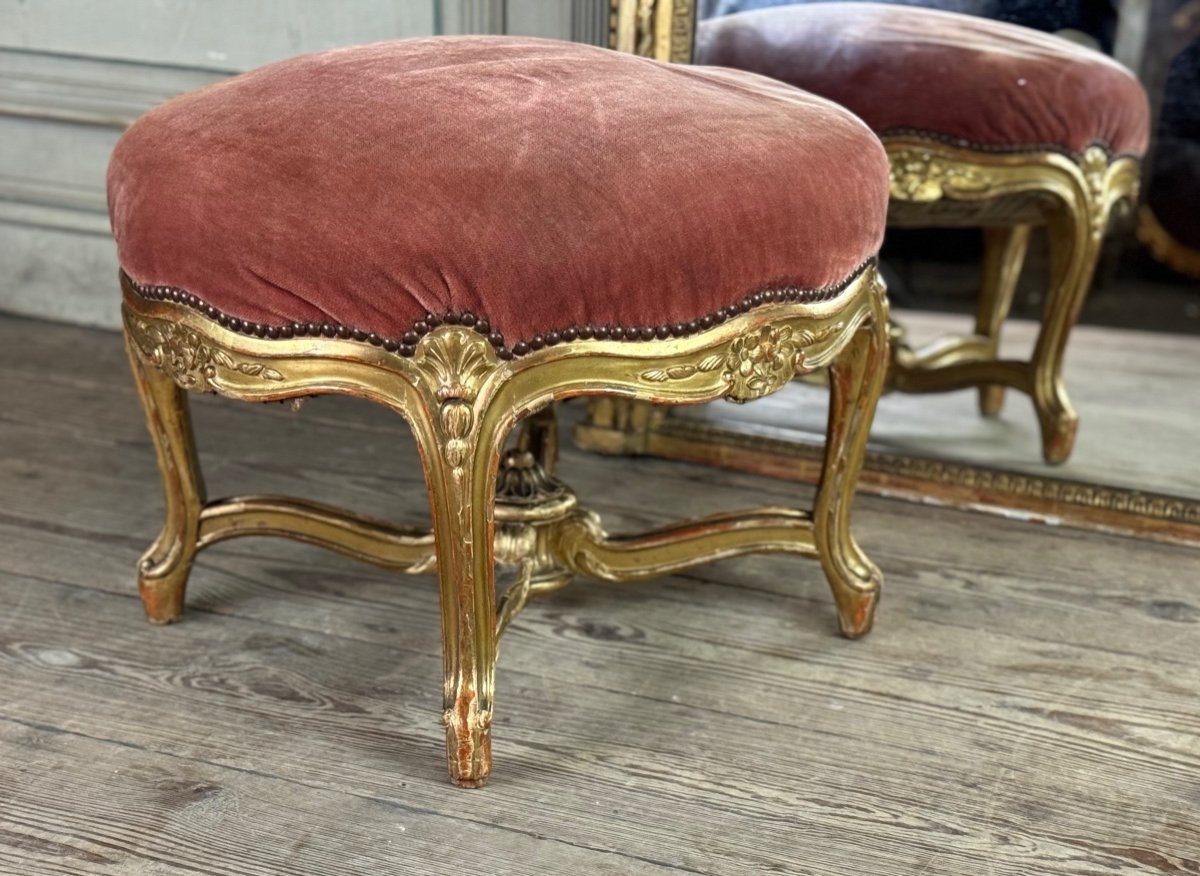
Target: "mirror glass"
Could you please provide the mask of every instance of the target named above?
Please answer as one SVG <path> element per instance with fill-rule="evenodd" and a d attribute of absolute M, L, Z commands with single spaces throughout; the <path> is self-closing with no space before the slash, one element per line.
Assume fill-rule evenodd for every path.
<path fill-rule="evenodd" d="M 1042 462 L 1036 419 L 1029 399 L 1011 390 L 999 418 L 981 417 L 975 389 L 928 395 L 890 394 L 881 402 L 873 433 L 875 453 L 863 478 L 868 487 L 968 504 L 991 503 L 1051 519 L 1063 504 L 1028 502 L 1029 495 L 1068 497 L 1096 511 L 1141 508 L 1174 535 L 1200 536 L 1200 461 L 1195 450 L 1200 395 L 1200 265 L 1188 261 L 1200 247 L 1200 109 L 1200 46 L 1197 21 L 1181 21 L 1178 2 L 1158 0 L 1144 4 L 1051 4 L 1012 0 L 928 0 L 907 3 L 990 17 L 1053 33 L 1117 57 L 1137 72 L 1151 99 L 1156 135 L 1145 164 L 1151 184 L 1144 182 L 1141 210 L 1127 209 L 1115 214 L 1093 286 L 1067 348 L 1065 380 L 1081 421 L 1075 451 L 1065 464 L 1052 466 Z M 882 255 L 896 322 L 906 328 L 908 341 L 921 342 L 946 333 L 970 333 L 980 283 L 981 235 L 977 229 L 895 229 L 889 229 Z M 664 429 L 697 445 L 684 456 L 777 473 L 805 457 L 823 440 L 825 397 L 822 389 L 796 384 L 770 399 L 743 408 L 724 403 L 670 411 Z M 1049 262 L 1044 236 L 1035 230 L 1000 352 L 1026 358 L 1034 341 L 1047 286 Z M 695 56 L 702 62 L 705 32 L 717 18 L 790 3 L 785 0 L 697 0 Z M 1174 250 L 1156 247 L 1152 226 L 1168 230 Z"/>

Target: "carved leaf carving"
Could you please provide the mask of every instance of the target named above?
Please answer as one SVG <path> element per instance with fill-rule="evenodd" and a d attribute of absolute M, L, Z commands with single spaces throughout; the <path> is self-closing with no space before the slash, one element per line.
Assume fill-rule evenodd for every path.
<path fill-rule="evenodd" d="M 765 326 L 733 340 L 725 354 L 712 353 L 695 363 L 687 363 L 643 371 L 640 377 L 654 383 L 683 380 L 701 373 L 710 373 L 724 368 L 722 377 L 728 386 L 726 398 L 740 403 L 774 392 L 805 368 L 805 348 L 818 344 L 843 329 L 844 324 L 840 322 L 813 329 L 794 330 L 788 326 Z"/>
<path fill-rule="evenodd" d="M 724 364 L 724 357 L 714 354 L 704 358 L 698 363 L 671 366 L 665 369 L 653 369 L 643 372 L 641 377 L 651 382 L 664 382 L 685 379 L 699 373 L 708 373 L 718 369 Z"/>

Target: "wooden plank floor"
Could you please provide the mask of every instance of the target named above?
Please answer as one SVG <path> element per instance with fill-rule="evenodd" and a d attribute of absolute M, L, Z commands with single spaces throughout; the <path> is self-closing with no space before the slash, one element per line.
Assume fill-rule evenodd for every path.
<path fill-rule="evenodd" d="M 744 874 L 1200 874 L 1200 552 L 881 500 L 860 501 L 859 538 L 884 569 L 888 587 L 875 633 L 858 643 L 838 638 L 828 590 L 815 563 L 783 557 L 746 558 L 623 589 L 585 581 L 525 611 L 504 639 L 498 676 L 494 780 L 482 791 L 454 790 L 445 779 L 440 711 L 440 659 L 435 582 L 429 577 L 399 578 L 302 545 L 264 540 L 227 543 L 201 555 L 183 623 L 160 629 L 143 622 L 131 572 L 162 514 L 156 474 L 117 335 L 0 318 L 0 874 Z M 299 411 L 203 398 L 194 406 L 212 493 L 289 489 L 413 523 L 426 516 L 423 486 L 406 429 L 390 413 L 346 400 L 318 400 Z M 567 451 L 562 472 L 615 525 L 642 525 L 717 507 L 808 500 L 808 492 L 787 483 L 651 460 L 616 460 Z"/>

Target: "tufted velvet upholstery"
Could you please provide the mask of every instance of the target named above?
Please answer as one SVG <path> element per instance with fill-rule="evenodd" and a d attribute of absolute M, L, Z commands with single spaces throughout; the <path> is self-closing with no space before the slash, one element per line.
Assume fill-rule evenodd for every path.
<path fill-rule="evenodd" d="M 398 338 L 427 313 L 470 312 L 504 334 L 506 343 L 572 325 L 660 326 L 693 320 L 770 286 L 816 289 L 840 283 L 874 255 L 882 238 L 887 202 L 887 162 L 881 144 L 861 121 L 832 103 L 745 72 L 675 66 L 572 43 L 503 37 L 457 37 L 387 42 L 308 55 L 269 66 L 175 99 L 143 116 L 120 140 L 109 168 L 109 204 L 121 265 L 136 283 L 178 287 L 232 317 L 274 326 L 317 321 Z"/>
<path fill-rule="evenodd" d="M 719 65 L 764 74 L 828 98 L 854 111 L 878 133 L 919 132 L 987 148 L 1011 149 L 1048 148 L 1077 153 L 1096 142 L 1119 154 L 1142 154 L 1147 146 L 1149 117 L 1146 95 L 1134 77 L 1114 60 L 1060 38 L 1015 25 L 937 10 L 872 3 L 818 3 L 769 8 L 703 21 L 698 29 L 696 63 Z"/>

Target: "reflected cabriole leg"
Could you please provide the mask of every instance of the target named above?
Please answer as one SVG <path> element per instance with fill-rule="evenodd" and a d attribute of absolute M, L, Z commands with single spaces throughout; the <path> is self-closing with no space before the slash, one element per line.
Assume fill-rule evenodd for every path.
<path fill-rule="evenodd" d="M 125 334 L 126 347 L 148 427 L 156 452 L 165 497 L 165 519 L 161 533 L 140 560 L 138 568 L 138 587 L 145 611 L 151 622 L 163 624 L 177 620 L 182 613 L 187 582 L 197 548 L 200 513 L 206 499 L 204 484 L 198 461 L 187 395 L 170 377 L 144 360 L 130 337 Z"/>
<path fill-rule="evenodd" d="M 852 639 L 870 631 L 882 581 L 880 570 L 867 558 L 854 539 L 850 529 L 851 508 L 866 449 L 868 435 L 885 377 L 888 361 L 888 330 L 887 307 L 882 286 L 875 286 L 872 293 L 872 318 L 860 327 L 829 368 L 831 396 L 824 462 L 814 510 L 814 530 L 820 561 L 835 597 L 841 632 Z"/>
<path fill-rule="evenodd" d="M 574 441 L 577 447 L 584 450 L 612 455 L 639 455 L 647 453 L 656 427 L 661 423 L 666 414 L 664 409 L 642 400 L 612 397 L 596 397 L 588 399 L 586 416 L 577 424 L 574 433 Z"/>
<path fill-rule="evenodd" d="M 984 253 L 981 292 L 976 319 L 976 334 L 989 339 L 993 358 L 998 352 L 1001 326 L 1009 313 L 1016 287 L 1025 258 L 1030 234 L 1030 225 L 1018 225 L 984 228 Z M 979 387 L 979 407 L 983 416 L 998 416 L 1003 406 L 1005 387 L 997 384 L 986 384 Z"/>
<path fill-rule="evenodd" d="M 556 405 L 552 403 L 541 410 L 527 417 L 521 424 L 517 448 L 531 453 L 541 466 L 545 474 L 551 475 L 555 474 L 559 452 L 559 430 Z"/>
<path fill-rule="evenodd" d="M 444 714 L 448 769 L 453 783 L 465 787 L 481 787 L 491 774 L 491 731 L 496 653 L 496 607 L 494 549 L 494 502 L 502 431 L 464 399 L 448 399 L 434 409 L 414 412 L 411 420 L 421 451 L 432 508 L 442 615 L 444 671 Z"/>
<path fill-rule="evenodd" d="M 1069 334 L 1078 317 L 1091 284 L 1103 237 L 1097 229 L 1104 227 L 1101 219 L 1063 209 L 1050 215 L 1047 222 L 1051 267 L 1051 280 L 1040 332 L 1033 352 L 1033 399 L 1041 430 L 1044 460 L 1055 465 L 1066 461 L 1073 450 L 1079 419 L 1068 397 L 1062 374 L 1065 351 Z M 1102 209 L 1094 204 L 1092 209 Z"/>

